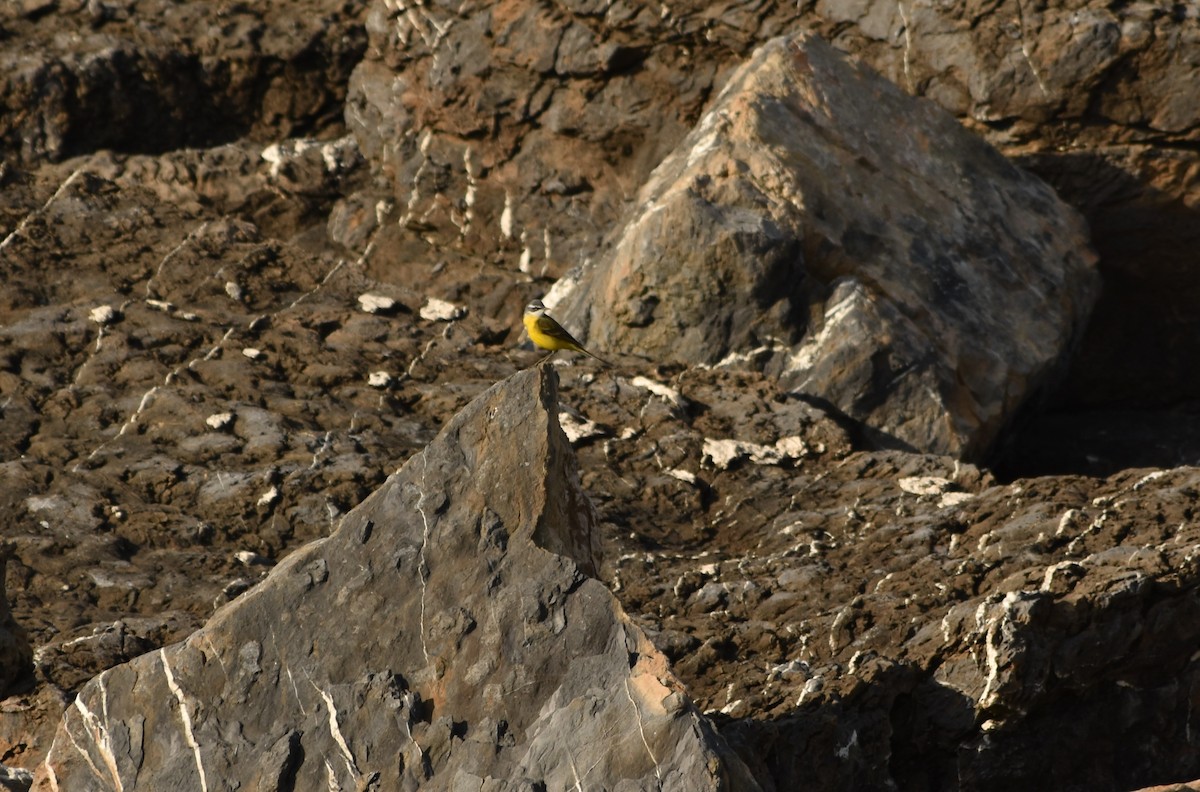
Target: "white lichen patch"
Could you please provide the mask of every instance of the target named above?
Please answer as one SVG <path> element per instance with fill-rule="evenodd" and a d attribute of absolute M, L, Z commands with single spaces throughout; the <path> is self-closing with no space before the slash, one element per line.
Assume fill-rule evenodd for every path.
<path fill-rule="evenodd" d="M 243 550 L 235 553 L 234 557 L 238 563 L 248 567 L 253 566 L 268 566 L 272 564 L 270 559 L 252 551 Z"/>
<path fill-rule="evenodd" d="M 915 477 L 907 477 L 899 479 L 898 484 L 902 490 L 911 494 L 922 495 L 936 495 L 946 492 L 953 486 L 953 482 L 944 478 L 932 476 L 917 476 Z"/>
<path fill-rule="evenodd" d="M 903 477 L 897 481 L 898 485 L 904 492 L 920 496 L 938 496 L 938 506 L 942 508 L 957 506 L 976 497 L 973 493 L 958 491 L 956 483 L 944 477 L 930 476 Z"/>
<path fill-rule="evenodd" d="M 689 471 L 678 468 L 672 468 L 665 471 L 667 475 L 689 484 L 696 484 L 697 478 L 695 474 Z"/>
<path fill-rule="evenodd" d="M 279 500 L 280 496 L 278 488 L 274 486 L 272 486 L 262 494 L 258 500 L 256 505 L 260 507 L 271 506 Z"/>
<path fill-rule="evenodd" d="M 962 504 L 975 498 L 976 494 L 967 492 L 948 492 L 940 494 L 938 505 L 943 508 L 954 507 Z"/>
<path fill-rule="evenodd" d="M 636 387 L 646 390 L 680 408 L 686 406 L 687 401 L 679 391 L 668 386 L 654 381 L 642 376 L 637 376 L 630 380 L 630 384 Z"/>
<path fill-rule="evenodd" d="M 799 437 L 780 438 L 773 446 L 732 439 L 719 439 L 705 438 L 702 451 L 702 464 L 707 462 L 717 469 L 726 469 L 737 460 L 746 459 L 755 464 L 773 465 L 799 459 L 811 453 L 806 443 Z"/>

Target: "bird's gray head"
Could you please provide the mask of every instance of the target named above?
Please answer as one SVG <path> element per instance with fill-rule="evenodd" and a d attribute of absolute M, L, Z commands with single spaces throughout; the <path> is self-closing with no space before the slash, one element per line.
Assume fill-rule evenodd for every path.
<path fill-rule="evenodd" d="M 543 313 L 547 310 L 541 300 L 537 300 L 535 299 L 528 304 L 525 309 L 525 312 L 530 314 Z"/>

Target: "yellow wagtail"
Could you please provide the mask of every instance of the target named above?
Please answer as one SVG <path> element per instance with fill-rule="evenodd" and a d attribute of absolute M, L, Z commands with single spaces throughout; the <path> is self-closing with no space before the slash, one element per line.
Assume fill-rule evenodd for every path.
<path fill-rule="evenodd" d="M 543 360 L 548 360 L 556 351 L 564 349 L 580 352 L 597 360 L 606 366 L 611 364 L 586 349 L 554 319 L 547 315 L 546 308 L 540 300 L 534 300 L 526 306 L 523 321 L 525 327 L 533 343 L 540 348 L 550 350 Z"/>

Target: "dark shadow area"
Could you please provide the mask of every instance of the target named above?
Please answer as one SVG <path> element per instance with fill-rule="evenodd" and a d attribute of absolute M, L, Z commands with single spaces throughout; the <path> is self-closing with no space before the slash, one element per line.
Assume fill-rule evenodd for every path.
<path fill-rule="evenodd" d="M 954 790 L 957 786 L 957 746 L 971 735 L 974 724 L 973 702 L 963 695 L 930 679 L 924 672 L 910 664 L 889 664 L 875 668 L 849 696 L 824 698 L 802 705 L 789 716 L 773 719 L 716 720 L 721 733 L 748 766 L 765 791 L 780 792 L 795 790 Z"/>
<path fill-rule="evenodd" d="M 67 158 L 106 148 L 121 153 L 157 154 L 184 147 L 210 147 L 235 140 L 250 131 L 243 103 L 228 101 L 229 97 L 209 80 L 197 58 L 179 53 L 154 53 L 132 50 L 116 52 L 108 61 L 99 61 L 93 73 L 83 74 L 63 69 L 61 74 L 66 112 L 63 152 Z"/>
<path fill-rule="evenodd" d="M 1200 465 L 1200 405 L 1194 405 L 1188 410 L 1105 410 L 1055 411 L 1031 417 L 1007 438 L 992 463 L 992 469 L 999 480 L 1005 482 L 1024 477 L 1077 474 L 1095 477 L 1105 477 L 1129 468 L 1168 468 L 1189 465 Z"/>
<path fill-rule="evenodd" d="M 909 443 L 888 433 L 870 426 L 848 415 L 832 402 L 819 395 L 793 391 L 788 393 L 789 397 L 822 411 L 847 434 L 855 448 L 863 448 L 876 451 L 897 451 L 916 454 L 922 453 Z"/>
<path fill-rule="evenodd" d="M 870 790 L 1008 792 L 1113 792 L 1200 778 L 1200 739 L 1191 725 L 1200 715 L 1200 597 L 1190 584 L 1159 585 L 1090 594 L 1078 602 L 1045 595 L 1027 620 L 996 645 L 1002 668 L 997 697 L 987 710 L 978 711 L 974 699 L 912 664 L 876 661 L 854 673 L 855 685 L 843 696 L 819 694 L 783 718 L 716 720 L 719 730 L 766 790 Z M 982 658 L 957 665 L 958 685 L 977 692 L 984 688 L 987 671 Z M 961 659 L 973 649 L 959 645 L 950 651 Z"/>
<path fill-rule="evenodd" d="M 947 747 L 959 744 L 970 735 L 975 725 L 974 703 L 959 692 L 930 678 L 923 678 L 911 693 L 898 695 L 893 702 L 889 718 L 892 726 L 889 765 L 892 778 L 898 789 L 913 792 L 942 792 L 959 789 L 957 758 Z"/>
<path fill-rule="evenodd" d="M 1189 153 L 1147 149 L 1129 149 L 1109 157 L 1087 152 L 1045 153 L 1017 159 L 1019 164 L 1048 182 L 1089 221 L 1103 286 L 1088 327 L 1060 383 L 1006 432 L 991 462 L 1002 480 L 1047 474 L 1080 474 L 1101 476 L 1130 467 L 1169 467 L 1200 462 L 1200 321 L 1200 210 L 1156 188 L 1152 182 L 1180 183 L 1179 171 L 1195 161 Z"/>
<path fill-rule="evenodd" d="M 958 746 L 960 789 L 1002 792 L 1015 789 L 1066 792 L 1114 792 L 1200 778 L 1200 744 L 1191 726 L 1199 713 L 1200 666 L 1193 655 L 1200 644 L 1200 602 L 1196 590 L 1169 583 L 1088 594 L 1082 600 L 1048 599 L 1042 617 L 1023 627 L 1024 635 L 1018 638 L 1024 668 L 1045 671 L 1021 676 L 1019 687 L 1002 697 L 1013 711 L 1000 712 L 995 727 Z"/>
<path fill-rule="evenodd" d="M 8 39 L 0 38 L 0 56 L 19 67 L 0 106 L 0 160 L 28 166 L 44 159 L 58 160 L 99 151 L 153 155 L 184 148 L 207 148 L 247 138 L 264 143 L 296 137 L 337 137 L 344 133 L 344 103 L 351 73 L 366 52 L 366 30 L 354 19 L 366 6 L 351 3 L 325 27 L 298 25 L 269 10 L 213 11 L 220 20 L 185 18 L 202 7 L 180 9 L 178 15 L 150 24 L 118 14 L 96 17 L 71 13 L 26 16 L 15 20 Z"/>
<path fill-rule="evenodd" d="M 959 746 L 959 755 L 963 766 L 958 789 L 985 792 L 1007 792 L 1015 789 L 1051 792 L 1115 792 L 1193 780 L 1200 774 L 1196 746 L 1187 740 L 1181 725 L 1193 708 L 1186 691 L 1175 683 L 1138 691 L 1111 679 L 1087 690 L 1075 691 L 1056 697 L 1053 706 L 1032 711 L 1017 728 L 1002 728 Z"/>
<path fill-rule="evenodd" d="M 240 62 L 206 63 L 198 55 L 175 52 L 123 50 L 84 75 L 63 69 L 66 117 L 63 152 L 68 157 L 108 148 L 119 153 L 158 154 L 185 147 L 206 148 L 248 137 L 262 141 L 320 135 L 327 129 L 340 133 L 346 86 L 355 58 L 338 65 L 315 53 L 290 63 L 263 56 Z M 365 46 L 365 39 L 353 53 L 360 58 Z"/>

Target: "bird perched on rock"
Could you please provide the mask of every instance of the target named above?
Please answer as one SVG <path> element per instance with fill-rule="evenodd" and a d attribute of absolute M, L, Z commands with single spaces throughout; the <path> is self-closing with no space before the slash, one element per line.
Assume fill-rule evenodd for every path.
<path fill-rule="evenodd" d="M 580 352 L 593 358 L 605 365 L 612 365 L 586 349 L 554 319 L 547 314 L 544 304 L 539 300 L 534 300 L 526 306 L 523 321 L 531 340 L 540 348 L 551 351 L 543 360 L 548 360 L 556 351 L 564 349 Z"/>

